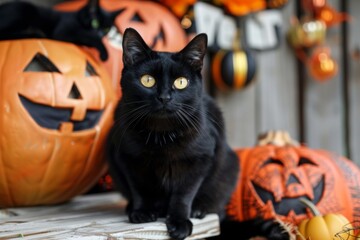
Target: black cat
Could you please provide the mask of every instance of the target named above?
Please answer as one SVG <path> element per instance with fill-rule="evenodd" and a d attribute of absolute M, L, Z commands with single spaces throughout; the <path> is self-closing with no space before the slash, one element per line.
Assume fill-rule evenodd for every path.
<path fill-rule="evenodd" d="M 234 189 L 239 169 L 237 157 L 226 142 L 222 114 L 212 98 L 204 91 L 201 75 L 203 60 L 207 47 L 207 37 L 204 33 L 197 35 L 184 49 L 177 53 L 155 52 L 148 47 L 142 38 L 134 29 L 127 28 L 123 37 L 123 59 L 124 65 L 121 82 L 122 96 L 115 112 L 115 123 L 109 135 L 107 146 L 109 155 L 109 171 L 121 193 L 129 200 L 127 211 L 130 222 L 135 223 L 156 221 L 157 217 L 166 217 L 166 224 L 170 236 L 175 239 L 183 239 L 192 233 L 192 224 L 189 218 L 202 218 L 208 213 L 217 213 L 222 220 L 225 216 L 225 207 Z"/>
<path fill-rule="evenodd" d="M 47 38 L 62 41 L 70 42 L 75 44 L 98 48 L 100 53 L 100 57 L 104 62 L 108 57 L 108 53 L 102 41 L 102 37 L 107 33 L 113 24 L 115 18 L 123 9 L 112 12 L 108 12 L 102 9 L 99 4 L 99 0 L 89 0 L 87 4 L 78 11 L 68 12 L 59 11 L 46 7 L 35 5 L 29 2 L 15 1 L 5 3 L 0 5 L 0 40 L 10 39 L 33 38 Z"/>

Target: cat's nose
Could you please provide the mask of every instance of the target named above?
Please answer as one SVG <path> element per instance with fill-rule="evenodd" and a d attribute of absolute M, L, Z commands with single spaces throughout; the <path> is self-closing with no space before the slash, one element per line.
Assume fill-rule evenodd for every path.
<path fill-rule="evenodd" d="M 158 96 L 159 101 L 163 103 L 163 104 L 168 103 L 171 99 L 171 98 L 170 94 L 160 94 L 162 95 Z"/>

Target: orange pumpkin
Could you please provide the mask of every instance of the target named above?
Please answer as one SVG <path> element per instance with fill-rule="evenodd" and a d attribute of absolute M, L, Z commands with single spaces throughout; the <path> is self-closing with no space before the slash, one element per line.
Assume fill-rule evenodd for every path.
<path fill-rule="evenodd" d="M 117 100 L 106 70 L 75 45 L 46 39 L 27 39 L 21 40 L 0 41 L 0 104 L 2 108 L 0 120 L 0 207 L 23 206 L 60 203 L 86 191 L 92 186 L 106 170 L 106 165 L 103 148 L 106 135 L 112 123 L 112 113 Z"/>
<path fill-rule="evenodd" d="M 180 18 L 187 12 L 190 7 L 191 6 L 195 4 L 197 0 L 160 0 L 161 3 L 170 8 L 173 13 L 178 17 Z"/>
<path fill-rule="evenodd" d="M 259 216 L 265 219 L 272 219 L 277 218 L 296 225 L 304 219 L 312 216 L 311 211 L 300 202 L 300 198 L 306 198 L 313 202 L 322 214 L 331 213 L 343 214 L 350 221 L 359 221 L 359 214 L 355 214 L 355 209 L 360 208 L 360 171 L 355 164 L 344 158 L 323 150 L 316 150 L 298 144 L 290 138 L 286 132 L 270 132 L 260 139 L 258 146 L 236 150 L 239 158 L 241 172 L 239 177 L 238 184 L 228 207 L 228 215 L 237 221 L 251 220 Z"/>
<path fill-rule="evenodd" d="M 101 0 L 100 5 L 107 10 L 112 11 L 125 8 L 125 10 L 120 13 L 115 20 L 115 28 L 112 29 L 104 40 L 105 45 L 109 53 L 109 59 L 104 63 L 106 68 L 110 74 L 115 88 L 119 97 L 121 96 L 119 83 L 123 66 L 122 61 L 122 35 L 127 27 L 131 27 L 137 30 L 143 37 L 146 43 L 154 49 L 160 51 L 179 51 L 185 46 L 188 41 L 186 33 L 182 28 L 178 19 L 165 7 L 155 2 L 147 1 L 121 0 Z M 57 5 L 56 8 L 60 10 L 72 10 L 81 8 L 86 2 L 86 0 L 82 0 L 78 1 L 71 1 L 63 3 Z M 97 57 L 98 55 L 97 51 L 91 50 Z"/>
<path fill-rule="evenodd" d="M 224 5 L 225 9 L 231 14 L 235 16 L 244 16 L 249 14 L 267 9 L 281 8 L 282 7 L 287 4 L 288 0 L 216 0 L 217 3 Z"/>

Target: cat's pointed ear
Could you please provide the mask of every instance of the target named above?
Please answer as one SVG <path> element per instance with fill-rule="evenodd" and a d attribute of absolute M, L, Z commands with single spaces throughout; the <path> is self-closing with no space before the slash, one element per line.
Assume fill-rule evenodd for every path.
<path fill-rule="evenodd" d="M 97 12 L 97 11 L 100 7 L 100 0 L 88 0 L 87 5 L 88 9 L 89 7 L 90 12 Z"/>
<path fill-rule="evenodd" d="M 194 70 L 199 71 L 202 69 L 204 56 L 205 56 L 207 48 L 207 35 L 203 33 L 194 37 L 179 53 L 182 59 L 190 65 Z"/>
<path fill-rule="evenodd" d="M 124 33 L 123 38 L 122 44 L 123 48 L 123 62 L 124 66 L 131 66 L 144 60 L 149 57 L 152 50 L 150 49 L 140 35 L 135 29 L 131 28 L 127 28 Z"/>
<path fill-rule="evenodd" d="M 113 20 L 111 21 L 114 22 L 116 17 L 118 17 L 116 16 L 123 12 L 126 8 L 121 8 L 123 9 L 116 10 L 109 13 L 111 17 L 109 17 Z"/>

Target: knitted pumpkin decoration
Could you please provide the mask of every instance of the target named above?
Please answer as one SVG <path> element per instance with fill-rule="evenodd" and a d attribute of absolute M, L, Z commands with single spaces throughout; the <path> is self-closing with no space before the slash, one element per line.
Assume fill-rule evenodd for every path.
<path fill-rule="evenodd" d="M 257 146 L 237 150 L 241 170 L 237 186 L 228 208 L 228 215 L 234 219 L 240 221 L 251 220 L 257 217 L 268 219 L 278 218 L 282 220 L 296 225 L 304 219 L 312 216 L 311 211 L 299 201 L 304 197 L 312 202 L 322 214 L 331 213 L 338 213 L 343 215 L 351 222 L 360 220 L 360 215 L 355 213 L 355 209 L 360 209 L 360 172 L 358 167 L 349 160 L 324 150 L 316 150 L 299 144 L 290 138 L 287 132 L 270 132 L 260 137 Z"/>
<path fill-rule="evenodd" d="M 25 39 L 21 40 L 0 41 L 0 104 L 2 108 L 0 120 L 0 207 L 24 206 L 60 203 L 86 191 L 92 186 L 106 170 L 106 164 L 104 156 L 104 141 L 112 123 L 112 113 L 117 100 L 106 70 L 76 46 L 72 44 L 50 40 Z"/>

